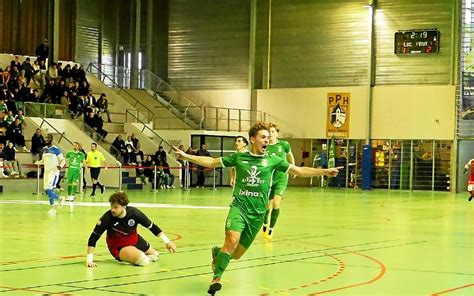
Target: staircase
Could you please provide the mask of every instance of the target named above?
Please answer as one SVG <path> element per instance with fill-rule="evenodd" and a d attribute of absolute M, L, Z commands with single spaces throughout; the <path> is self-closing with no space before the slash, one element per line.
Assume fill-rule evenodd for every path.
<path fill-rule="evenodd" d="M 130 172 L 122 172 L 122 184 L 126 186 L 124 187 L 129 190 L 136 189 L 143 189 L 143 183 L 137 183 L 137 178 L 139 181 L 139 178 L 131 176 L 130 177 Z"/>
<path fill-rule="evenodd" d="M 174 88 L 150 71 L 146 70 L 141 70 L 137 88 L 146 90 L 158 104 L 169 110 L 172 114 L 178 118 L 188 126 L 193 129 L 203 129 L 203 119 L 204 113 L 202 108 L 198 106 L 183 94 Z M 156 116 L 154 112 L 150 111 L 150 106 L 146 106 L 126 88 L 130 88 L 130 69 L 111 65 L 100 65 L 91 63 L 87 68 L 87 71 L 98 78 L 105 84 L 112 88 L 118 88 L 117 92 L 135 108 L 141 112 L 149 112 L 145 119 L 141 118 L 142 121 L 146 121 L 150 122 Z"/>

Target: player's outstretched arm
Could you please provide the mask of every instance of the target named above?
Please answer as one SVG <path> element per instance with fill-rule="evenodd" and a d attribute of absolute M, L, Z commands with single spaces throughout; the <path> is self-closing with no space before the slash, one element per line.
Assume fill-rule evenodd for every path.
<path fill-rule="evenodd" d="M 168 238 L 164 232 L 162 232 L 157 235 L 165 244 L 167 249 L 170 253 L 172 253 L 176 252 L 176 247 L 175 243 Z"/>
<path fill-rule="evenodd" d="M 178 159 L 181 159 L 189 161 L 204 167 L 213 168 L 222 166 L 219 158 L 215 158 L 206 156 L 198 156 L 186 154 L 185 152 L 174 146 L 172 146 L 173 149 Z"/>
<path fill-rule="evenodd" d="M 90 246 L 89 245 L 87 249 L 86 262 L 86 266 L 91 268 L 96 267 L 97 267 L 97 264 L 93 262 L 94 251 L 95 247 Z"/>
<path fill-rule="evenodd" d="M 343 168 L 341 167 L 324 169 L 307 167 L 300 167 L 293 165 L 290 164 L 289 172 L 290 174 L 302 177 L 306 177 L 323 176 L 323 175 L 328 176 L 334 177 L 338 175 L 339 170 Z"/>

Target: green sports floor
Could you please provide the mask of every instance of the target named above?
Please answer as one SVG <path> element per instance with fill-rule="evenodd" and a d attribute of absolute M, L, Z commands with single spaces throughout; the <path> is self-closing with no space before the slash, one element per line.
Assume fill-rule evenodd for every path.
<path fill-rule="evenodd" d="M 292 187 L 288 189 L 273 240 L 269 242 L 259 236 L 246 254 L 238 261 L 232 261 L 223 278 L 223 289 L 219 295 L 474 295 L 474 202 L 467 202 L 467 194 L 387 191 L 331 190 Z M 137 206 L 162 228 L 177 245 L 178 253 L 167 254 L 163 244 L 146 229 L 139 228 L 139 233 L 161 252 L 161 260 L 143 268 L 116 262 L 106 248 L 104 235 L 97 244 L 96 253 L 97 269 L 85 268 L 85 254 L 88 237 L 98 219 L 108 208 L 107 199 L 113 190 L 108 190 L 93 201 L 88 195 L 78 196 L 73 208 L 67 204 L 53 217 L 48 216 L 47 198 L 29 193 L 0 194 L 0 295 L 205 295 L 211 276 L 211 246 L 223 244 L 224 224 L 231 195 L 230 188 L 221 188 L 215 191 L 204 188 L 190 191 L 162 190 L 156 193 L 145 191 L 128 191 L 132 206 Z"/>

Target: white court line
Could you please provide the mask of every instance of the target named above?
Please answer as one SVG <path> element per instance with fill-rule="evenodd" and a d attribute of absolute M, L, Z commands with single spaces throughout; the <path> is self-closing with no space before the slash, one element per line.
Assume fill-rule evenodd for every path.
<path fill-rule="evenodd" d="M 142 208 L 164 208 L 187 209 L 200 209 L 223 210 L 228 210 L 230 207 L 214 206 L 198 206 L 188 205 L 166 204 L 139 203 L 130 203 L 130 205 Z M 5 200 L 0 202 L 0 204 L 45 204 L 49 205 L 48 201 L 19 200 L 18 200 Z M 93 207 L 110 207 L 110 203 L 106 202 L 79 202 L 75 201 L 72 205 L 76 206 Z M 64 202 L 64 205 L 71 205 L 71 202 Z"/>

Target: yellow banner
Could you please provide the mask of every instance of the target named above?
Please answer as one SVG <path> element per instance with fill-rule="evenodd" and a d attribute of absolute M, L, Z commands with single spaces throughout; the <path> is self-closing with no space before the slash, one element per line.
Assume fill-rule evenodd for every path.
<path fill-rule="evenodd" d="M 328 93 L 327 98 L 328 98 L 327 111 L 327 130 L 326 134 L 328 138 L 334 137 L 337 138 L 349 138 L 350 106 L 350 93 Z"/>

